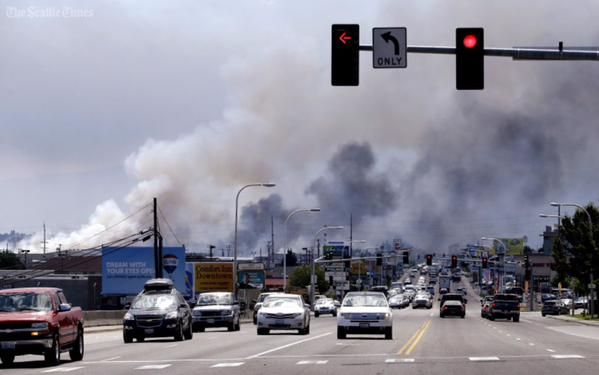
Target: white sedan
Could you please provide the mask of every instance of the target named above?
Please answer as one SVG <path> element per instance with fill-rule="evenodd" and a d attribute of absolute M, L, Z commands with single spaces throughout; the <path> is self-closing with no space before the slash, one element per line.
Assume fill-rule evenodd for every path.
<path fill-rule="evenodd" d="M 265 335 L 269 334 L 270 330 L 298 330 L 299 334 L 308 335 L 310 331 L 310 311 L 309 306 L 305 305 L 301 296 L 292 294 L 275 294 L 277 295 L 268 296 L 265 300 L 257 315 L 257 335 Z"/>
<path fill-rule="evenodd" d="M 393 318 L 392 311 L 383 293 L 377 292 L 351 292 L 346 295 L 338 312 L 337 321 L 337 339 L 345 339 L 347 334 L 384 334 L 386 339 L 391 340 L 393 336 L 393 327 L 392 329 Z"/>

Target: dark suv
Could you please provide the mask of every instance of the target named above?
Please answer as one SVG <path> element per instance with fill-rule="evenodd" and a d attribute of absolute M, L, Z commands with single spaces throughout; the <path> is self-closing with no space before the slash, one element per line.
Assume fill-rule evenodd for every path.
<path fill-rule="evenodd" d="M 234 299 L 234 294 L 230 292 L 211 292 L 209 293 L 201 293 L 198 297 L 196 305 L 193 309 L 193 330 L 203 332 L 208 327 L 226 327 L 230 331 L 238 331 L 240 328 L 240 305 L 238 301 Z"/>
<path fill-rule="evenodd" d="M 181 341 L 185 339 L 191 339 L 193 335 L 192 326 L 192 312 L 184 297 L 174 287 L 171 279 L 152 279 L 145 284 L 144 290 L 135 297 L 128 312 L 124 315 L 123 324 L 123 339 L 125 343 L 131 343 L 134 337 L 140 343 L 147 337 L 166 337 L 173 336 L 176 341 Z"/>

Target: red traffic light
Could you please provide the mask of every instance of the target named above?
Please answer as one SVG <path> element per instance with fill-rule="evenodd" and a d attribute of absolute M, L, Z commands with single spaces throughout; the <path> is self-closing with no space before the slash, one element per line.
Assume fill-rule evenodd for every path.
<path fill-rule="evenodd" d="M 463 43 L 464 47 L 471 49 L 476 47 L 478 43 L 477 37 L 474 35 L 470 34 L 465 37 L 464 36 Z"/>

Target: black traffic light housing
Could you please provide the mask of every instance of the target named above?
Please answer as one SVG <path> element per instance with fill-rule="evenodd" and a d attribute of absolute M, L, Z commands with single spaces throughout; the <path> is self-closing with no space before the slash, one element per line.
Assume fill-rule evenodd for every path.
<path fill-rule="evenodd" d="M 481 262 L 482 260 L 482 267 L 483 269 L 487 269 L 488 267 L 488 258 L 486 257 L 482 257 Z"/>
<path fill-rule="evenodd" d="M 331 82 L 333 86 L 359 86 L 359 24 L 332 24 L 332 41 Z"/>
<path fill-rule="evenodd" d="M 451 268 L 455 269 L 456 267 L 457 269 L 458 261 L 458 257 L 456 255 L 452 255 L 451 258 Z"/>
<path fill-rule="evenodd" d="M 456 28 L 456 90 L 480 90 L 484 89 L 484 28 Z"/>
<path fill-rule="evenodd" d="M 382 253 L 377 253 L 376 258 L 376 265 L 378 266 L 382 266 Z"/>
<path fill-rule="evenodd" d="M 409 264 L 409 253 L 408 251 L 404 251 L 403 254 L 403 264 Z"/>
<path fill-rule="evenodd" d="M 432 265 L 432 261 L 433 257 L 431 254 L 427 254 L 429 255 L 426 255 L 426 264 L 427 266 L 431 266 Z"/>

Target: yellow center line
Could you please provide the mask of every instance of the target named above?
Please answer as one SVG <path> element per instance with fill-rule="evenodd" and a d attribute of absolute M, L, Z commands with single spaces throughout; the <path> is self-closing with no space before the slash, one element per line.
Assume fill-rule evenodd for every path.
<path fill-rule="evenodd" d="M 431 320 L 429 320 L 426 324 L 424 328 L 420 331 L 416 338 L 413 341 L 410 347 L 406 350 L 404 354 L 406 355 L 410 355 L 412 351 L 413 351 L 420 341 L 429 328 L 431 324 Z"/>
<path fill-rule="evenodd" d="M 413 335 L 402 347 L 397 354 L 401 356 L 404 352 L 418 336 L 421 331 L 424 330 L 427 325 L 432 321 L 430 320 L 426 321 L 428 322 L 423 323 Z"/>

